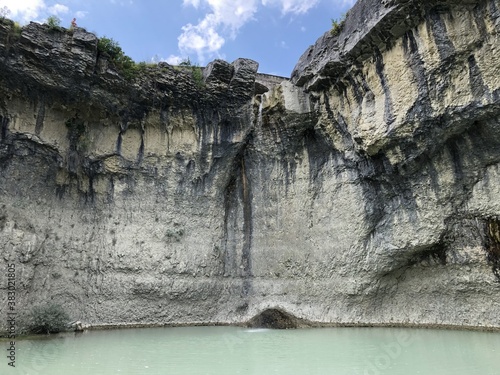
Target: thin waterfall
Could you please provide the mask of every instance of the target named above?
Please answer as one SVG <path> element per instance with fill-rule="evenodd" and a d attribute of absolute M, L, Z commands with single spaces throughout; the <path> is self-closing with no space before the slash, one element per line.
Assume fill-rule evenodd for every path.
<path fill-rule="evenodd" d="M 266 98 L 265 99 L 265 94 L 261 94 L 263 95 L 260 95 L 260 100 L 255 128 L 255 131 L 257 143 L 258 150 L 259 149 L 261 144 L 262 138 L 262 132 L 263 112 L 264 102 Z"/>

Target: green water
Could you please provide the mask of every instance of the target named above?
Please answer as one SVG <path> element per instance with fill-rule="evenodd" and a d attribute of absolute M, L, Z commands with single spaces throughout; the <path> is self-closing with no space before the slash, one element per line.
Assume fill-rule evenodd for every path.
<path fill-rule="evenodd" d="M 287 330 L 260 330 L 229 327 L 191 327 L 187 328 L 167 328 L 133 329 L 88 332 L 80 334 L 67 334 L 44 339 L 16 341 L 16 368 L 7 366 L 8 360 L 4 354 L 0 368 L 0 374 L 47 375 L 106 375 L 110 374 L 181 375 L 233 375 L 237 374 L 336 375 L 411 375 L 415 374 L 436 375 L 500 375 L 500 333 L 414 329 L 364 328 L 334 328 Z M 4 348 L 8 348 L 7 343 L 3 342 Z"/>

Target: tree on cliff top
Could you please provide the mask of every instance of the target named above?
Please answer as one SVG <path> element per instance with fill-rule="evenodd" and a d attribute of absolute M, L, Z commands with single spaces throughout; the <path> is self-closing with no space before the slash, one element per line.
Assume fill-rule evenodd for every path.
<path fill-rule="evenodd" d="M 53 15 L 48 17 L 46 23 L 49 27 L 49 28 L 54 30 L 60 28 L 61 21 L 57 16 Z"/>
<path fill-rule="evenodd" d="M 124 74 L 125 78 L 130 79 L 134 76 L 137 70 L 137 67 L 135 63 L 130 57 L 125 54 L 119 44 L 112 38 L 103 37 L 99 38 L 97 47 L 100 52 L 108 56 L 113 64 Z"/>

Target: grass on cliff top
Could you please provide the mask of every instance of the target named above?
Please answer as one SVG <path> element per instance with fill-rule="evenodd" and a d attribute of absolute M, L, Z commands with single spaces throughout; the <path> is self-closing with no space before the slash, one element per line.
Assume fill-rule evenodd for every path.
<path fill-rule="evenodd" d="M 331 22 L 332 26 L 330 31 L 333 36 L 338 36 L 342 31 L 345 25 L 345 22 L 347 14 L 343 14 L 341 18 L 339 19 L 331 19 Z"/>
<path fill-rule="evenodd" d="M 107 55 L 113 64 L 123 75 L 128 81 L 135 77 L 140 73 L 146 71 L 148 67 L 156 65 L 143 62 L 137 64 L 130 57 L 125 54 L 117 42 L 111 38 L 103 37 L 98 39 L 98 43 L 97 47 L 100 53 Z M 22 27 L 18 22 L 14 22 L 6 17 L 10 14 L 10 10 L 6 7 L 2 7 L 0 10 L 0 23 L 11 26 L 13 36 L 20 36 L 22 31 Z M 44 24 L 47 25 L 50 31 L 72 32 L 77 23 L 72 24 L 69 29 L 62 27 L 60 18 L 54 15 L 47 18 Z"/>
<path fill-rule="evenodd" d="M 122 72 L 125 78 L 129 80 L 133 78 L 137 75 L 139 69 L 138 69 L 136 64 L 133 59 L 128 56 L 124 53 L 122 49 L 116 41 L 111 38 L 103 37 L 98 39 L 97 47 L 99 52 L 107 56 L 117 69 Z"/>
<path fill-rule="evenodd" d="M 158 67 L 158 63 L 141 62 L 137 63 L 130 57 L 125 54 L 118 42 L 111 38 L 105 36 L 98 39 L 97 47 L 99 52 L 107 57 L 116 70 L 123 75 L 123 77 L 129 81 L 147 72 L 151 73 Z M 11 31 L 9 35 L 11 36 L 10 40 L 15 40 L 21 35 L 23 28 L 19 23 L 7 18 L 8 11 L 5 7 L 0 9 L 0 23 L 10 27 Z M 199 87 L 204 86 L 202 68 L 197 65 L 193 65 L 188 58 L 179 65 L 182 71 L 190 72 L 194 82 Z M 62 27 L 60 19 L 56 16 L 49 16 L 44 24 L 48 26 L 49 31 L 58 31 L 71 33 L 74 29 L 73 25 L 68 29 Z"/>
<path fill-rule="evenodd" d="M 98 45 L 97 45 L 99 52 L 109 57 L 110 60 L 115 66 L 124 76 L 128 80 L 132 79 L 154 67 L 158 67 L 156 63 L 149 63 L 143 62 L 135 63 L 133 59 L 126 55 L 118 43 L 113 38 L 103 37 L 98 39 Z M 191 75 L 196 85 L 200 87 L 203 85 L 203 79 L 202 68 L 196 65 L 191 64 L 190 60 L 188 59 L 180 63 L 179 66 L 186 70 L 191 72 Z"/>
<path fill-rule="evenodd" d="M 6 25 L 6 26 L 10 26 L 11 30 L 10 35 L 12 35 L 14 37 L 18 37 L 21 35 L 23 27 L 17 22 L 14 21 L 4 17 L 0 17 L 0 23 Z"/>

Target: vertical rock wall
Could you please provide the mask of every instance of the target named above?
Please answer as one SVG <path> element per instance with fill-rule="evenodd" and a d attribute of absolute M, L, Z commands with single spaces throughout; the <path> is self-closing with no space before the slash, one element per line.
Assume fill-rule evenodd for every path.
<path fill-rule="evenodd" d="M 216 60 L 203 70 L 203 82 L 197 81 L 191 70 L 167 66 L 149 67 L 127 82 L 98 49 L 96 37 L 78 28 L 73 33 L 47 30 L 33 23 L 16 36 L 7 22 L 0 27 L 0 243 L 3 264 L 15 263 L 19 310 L 51 300 L 64 306 L 73 318 L 92 325 L 144 324 L 243 323 L 264 310 L 280 321 L 291 315 L 323 324 L 386 324 L 461 325 L 498 327 L 500 310 L 498 168 L 500 160 L 499 82 L 495 51 L 498 46 L 498 1 L 361 1 L 351 10 L 339 35 L 326 34 L 302 56 L 290 80 L 256 79 L 257 63 L 242 58 L 231 64 Z M 6 317 L 6 306 L 1 305 L 0 316 Z M 6 273 L 0 279 L 5 292 Z"/>

